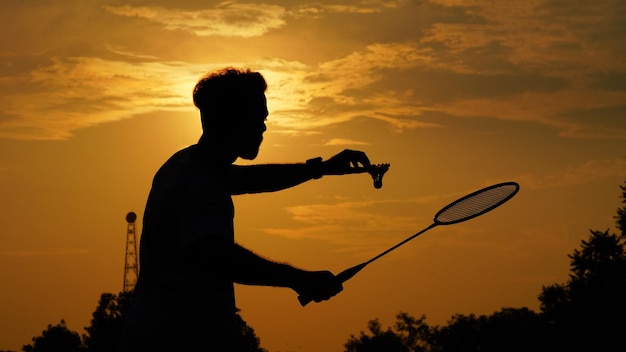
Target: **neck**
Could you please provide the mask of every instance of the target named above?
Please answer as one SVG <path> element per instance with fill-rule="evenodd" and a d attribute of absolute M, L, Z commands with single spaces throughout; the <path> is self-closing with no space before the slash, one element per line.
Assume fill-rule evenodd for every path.
<path fill-rule="evenodd" d="M 228 148 L 228 143 L 225 143 L 218 138 L 209 137 L 204 134 L 199 139 L 198 145 L 203 156 L 212 162 L 219 164 L 229 165 L 235 162 L 238 156 Z"/>

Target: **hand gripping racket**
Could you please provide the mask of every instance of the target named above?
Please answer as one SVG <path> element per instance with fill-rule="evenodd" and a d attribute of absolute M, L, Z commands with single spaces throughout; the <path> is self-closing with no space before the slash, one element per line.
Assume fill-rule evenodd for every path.
<path fill-rule="evenodd" d="M 477 217 L 490 211 L 505 203 L 515 195 L 519 190 L 519 185 L 515 182 L 505 182 L 481 189 L 458 199 L 442 208 L 434 217 L 433 223 L 429 226 L 367 261 L 347 269 L 337 275 L 341 282 L 345 282 L 351 278 L 366 266 L 376 260 L 425 232 L 439 225 L 449 225 L 459 223 Z M 306 297 L 300 296 L 297 298 L 303 307 L 312 300 Z"/>

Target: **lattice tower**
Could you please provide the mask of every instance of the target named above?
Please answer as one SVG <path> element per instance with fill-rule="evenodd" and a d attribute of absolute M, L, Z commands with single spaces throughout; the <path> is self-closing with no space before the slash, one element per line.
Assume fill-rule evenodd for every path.
<path fill-rule="evenodd" d="M 138 266 L 137 243 L 135 227 L 135 223 L 137 216 L 134 212 L 130 212 L 126 215 L 127 227 L 125 259 L 125 264 L 124 277 L 123 292 L 129 292 L 133 290 L 137 281 L 139 265 Z"/>

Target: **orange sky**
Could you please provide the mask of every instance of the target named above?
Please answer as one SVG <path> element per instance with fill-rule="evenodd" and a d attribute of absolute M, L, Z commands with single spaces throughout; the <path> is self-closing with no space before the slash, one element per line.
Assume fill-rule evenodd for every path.
<path fill-rule="evenodd" d="M 345 285 L 345 291 L 327 303 L 299 307 L 295 293 L 285 289 L 236 286 L 238 306 L 269 352 L 340 352 L 349 336 L 365 329 L 367 321 L 378 317 L 386 327 L 400 310 L 416 316 L 425 314 L 429 324 L 443 324 L 455 313 L 489 314 L 503 307 L 538 307 L 537 297 L 543 285 L 566 282 L 569 270 L 568 256 L 593 229 L 612 229 L 626 172 L 626 75 L 625 4 L 622 0 L 574 1 L 539 0 L 531 1 L 436 0 L 422 1 L 314 1 L 218 2 L 185 0 L 123 1 L 4 1 L 0 15 L 0 276 L 0 349 L 18 350 L 49 325 L 65 319 L 69 328 L 83 334 L 101 293 L 122 290 L 127 211 L 136 211 L 140 219 L 154 171 L 175 151 L 198 140 L 201 127 L 191 101 L 191 89 L 203 72 L 228 65 L 247 66 L 262 72 L 268 81 L 269 128 L 257 162 L 300 162 L 315 156 L 329 157 L 345 148 L 365 150 L 374 163 L 392 163 L 381 190 L 375 190 L 368 175 L 326 177 L 280 193 L 235 197 L 237 241 L 262 255 L 307 269 L 326 269 L 336 272 L 366 260 L 430 224 L 437 210 L 461 195 L 493 183 L 512 180 L 521 183 L 521 193 L 500 209 L 467 223 L 437 228 L 369 266 Z"/>

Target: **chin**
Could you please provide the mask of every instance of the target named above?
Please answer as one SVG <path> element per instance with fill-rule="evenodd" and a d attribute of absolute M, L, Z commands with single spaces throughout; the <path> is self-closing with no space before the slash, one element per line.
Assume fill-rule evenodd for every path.
<path fill-rule="evenodd" d="M 260 149 L 255 149 L 257 150 L 244 152 L 239 155 L 240 158 L 247 160 L 253 160 L 258 156 L 259 150 Z"/>
<path fill-rule="evenodd" d="M 240 153 L 240 157 L 247 160 L 252 160 L 256 158 L 258 156 L 262 139 L 258 142 L 259 143 L 252 146 L 249 146 L 249 148 L 244 148 Z"/>

